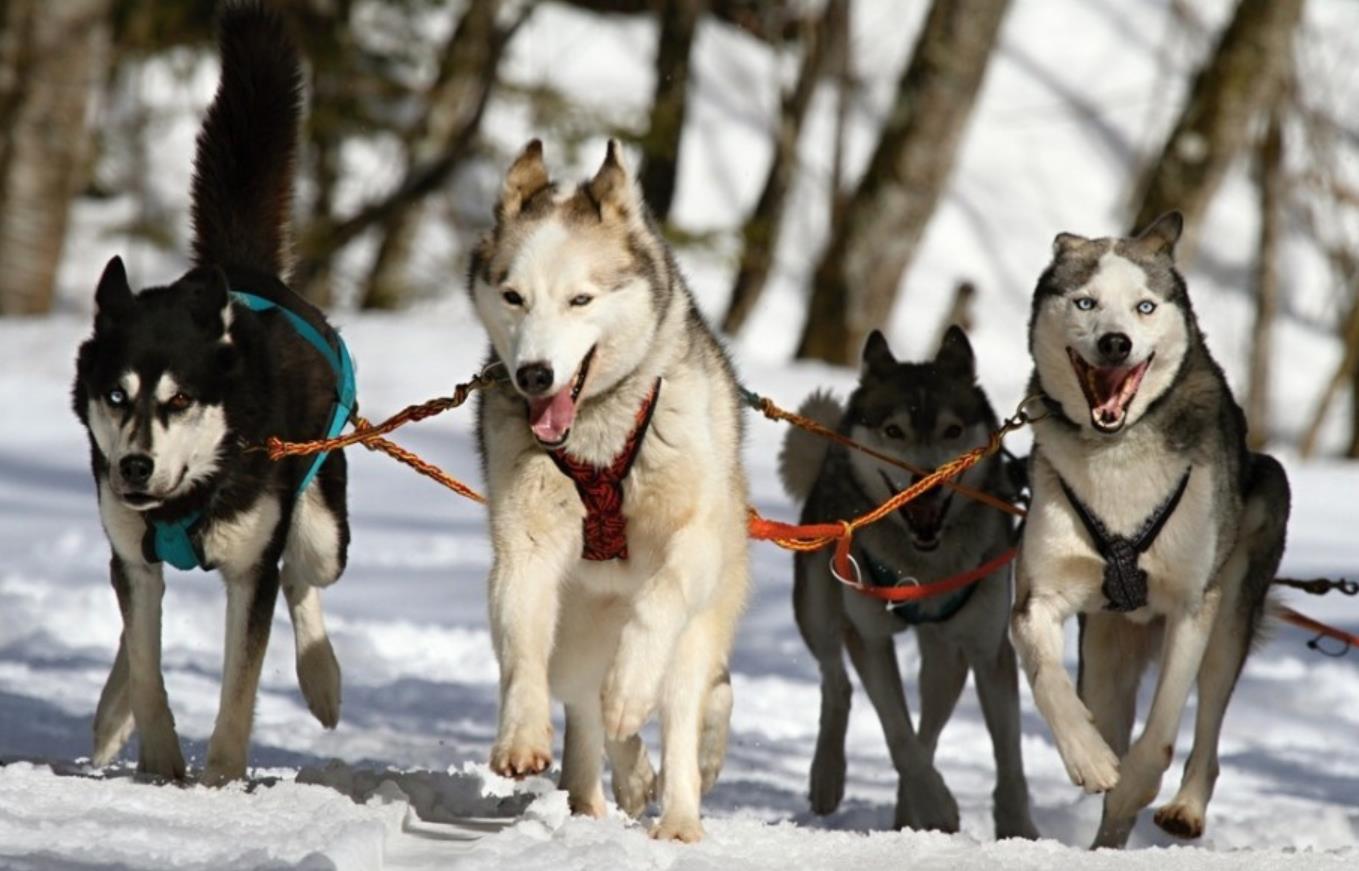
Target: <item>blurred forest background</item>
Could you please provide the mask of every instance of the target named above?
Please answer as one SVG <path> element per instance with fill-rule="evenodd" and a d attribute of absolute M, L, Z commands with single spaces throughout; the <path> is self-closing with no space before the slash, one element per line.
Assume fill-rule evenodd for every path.
<path fill-rule="evenodd" d="M 1327 419 L 1345 433 L 1330 448 L 1359 457 L 1359 120 L 1351 71 L 1359 68 L 1359 27 L 1338 33 L 1331 13 L 1354 0 L 1089 0 L 1140 61 L 1141 93 L 1113 108 L 1140 114 L 1132 141 L 1110 119 L 1099 77 L 1053 79 L 1067 49 L 1042 42 L 1007 46 L 1006 23 L 1019 7 L 1052 36 L 1078 23 L 1053 0 L 449 0 L 275 0 L 291 19 L 309 64 L 309 106 L 297 208 L 295 288 L 332 309 L 402 309 L 461 294 L 466 249 L 487 224 L 501 171 L 528 133 L 549 141 L 549 162 L 588 172 L 604 135 L 628 142 L 647 200 L 683 259 L 717 265 L 698 269 L 705 311 L 736 342 L 763 305 L 798 311 L 769 321 L 797 334 L 779 353 L 852 365 L 865 334 L 914 301 L 905 281 L 957 175 L 972 116 L 998 54 L 1047 82 L 1061 106 L 1012 107 L 1011 117 L 1059 114 L 1109 146 L 1101 173 L 1117 176 L 1117 200 L 1072 227 L 993 216 L 988 233 L 1024 236 L 1026 270 L 1004 281 L 1028 289 L 1047 255 L 1045 241 L 1058 230 L 1098 234 L 1138 228 L 1171 207 L 1184 211 L 1188 229 L 1181 260 L 1231 287 L 1248 323 L 1248 339 L 1232 372 L 1258 439 L 1283 439 L 1305 456 L 1321 449 Z M 173 263 L 185 251 L 184 193 L 191 143 L 171 122 L 193 118 L 211 93 L 213 0 L 0 0 L 0 316 L 43 316 L 93 282 L 98 264 L 62 273 L 85 250 L 163 250 Z M 726 138 L 685 168 L 713 127 L 694 121 L 695 52 L 705 33 L 764 72 L 708 70 L 704 88 L 762 142 L 757 151 Z M 930 286 L 929 332 L 977 320 L 995 273 L 962 248 L 948 287 Z M 1224 266 L 1202 234 L 1209 215 L 1235 177 L 1231 211 L 1243 213 L 1232 251 L 1249 252 Z M 1278 346 L 1281 320 L 1332 350 L 1281 382 L 1273 373 L 1294 355 Z M 727 184 L 751 193 L 717 219 L 689 222 L 675 205 L 687 195 L 710 198 Z M 541 63 L 515 62 L 569 24 L 577 34 Z M 593 61 L 596 79 L 555 75 L 567 54 L 575 64 Z M 991 151 L 1034 148 L 1030 139 L 985 138 Z M 646 99 L 613 106 L 613 87 L 647 90 Z M 800 178 L 817 174 L 816 198 L 797 193 Z M 630 51 L 652 75 L 640 85 L 637 64 L 614 60 Z M 1275 396 L 1301 378 L 1311 385 L 1304 395 Z M 1020 331 L 1023 305 L 1011 308 L 1006 330 Z M 779 282 L 793 289 L 771 304 L 767 288 Z M 1106 55 L 1104 71 L 1116 80 L 1121 57 Z M 191 91 L 190 105 L 164 95 Z M 787 240 L 790 226 L 815 226 Z"/>

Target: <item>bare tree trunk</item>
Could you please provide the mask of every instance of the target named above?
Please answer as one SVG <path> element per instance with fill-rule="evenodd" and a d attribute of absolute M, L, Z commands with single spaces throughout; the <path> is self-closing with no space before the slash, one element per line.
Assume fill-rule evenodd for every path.
<path fill-rule="evenodd" d="M 467 124 L 447 123 L 448 137 L 441 148 L 430 148 L 428 159 L 410 161 L 402 181 L 388 194 L 363 206 L 350 216 L 339 219 L 332 214 L 318 215 L 316 221 L 301 234 L 298 245 L 298 259 L 293 271 L 293 283 L 311 299 L 316 295 L 315 287 L 325 281 L 329 266 L 337 252 L 368 230 L 382 226 L 395 226 L 410 209 L 441 188 L 471 152 L 484 105 L 494 84 L 505 46 L 533 9 L 530 3 L 509 25 L 482 32 L 485 39 L 474 48 L 468 47 L 469 57 L 454 59 L 462 85 L 479 94 L 478 103 Z M 468 16 L 478 23 L 486 20 L 481 14 L 472 16 L 474 9 L 498 8 L 498 2 L 474 2 L 458 28 L 469 23 Z M 476 81 L 467 80 L 462 73 L 464 60 L 475 67 Z M 435 128 L 453 120 L 451 115 L 428 126 L 430 142 L 434 139 Z M 451 90 L 431 92 L 432 98 L 451 97 Z M 393 252 L 389 256 L 394 264 L 399 260 Z"/>
<path fill-rule="evenodd" d="M 496 25 L 497 0 L 471 0 L 445 47 L 439 71 L 427 99 L 428 112 L 415 132 L 409 147 L 409 161 L 415 165 L 429 164 L 442 154 L 457 150 L 459 164 L 467 155 L 493 88 L 500 53 Z M 367 309 L 394 309 L 400 307 L 416 288 L 409 271 L 413 243 L 424 208 L 423 202 L 416 202 L 392 215 L 382 228 L 382 240 L 364 292 L 362 306 Z"/>
<path fill-rule="evenodd" d="M 697 24 L 706 4 L 705 0 L 662 0 L 659 17 L 658 46 L 655 65 L 656 79 L 648 132 L 642 141 L 643 160 L 639 178 L 644 197 L 657 221 L 664 223 L 667 219 L 673 202 L 678 171 L 680 143 L 685 119 L 691 52 Z"/>
<path fill-rule="evenodd" d="M 1269 399 L 1270 366 L 1273 344 L 1273 327 L 1279 309 L 1279 284 L 1278 261 L 1284 194 L 1283 138 L 1281 113 L 1277 105 L 1258 149 L 1258 180 L 1261 221 L 1255 272 L 1255 320 L 1253 325 L 1249 364 L 1249 381 L 1246 410 L 1249 427 L 1249 442 L 1252 449 L 1261 450 L 1267 442 L 1270 432 Z"/>
<path fill-rule="evenodd" d="M 5 125 L 0 141 L 0 283 L 0 315 L 45 313 L 51 309 L 71 201 L 84 184 L 91 137 L 87 121 L 90 97 L 104 77 L 109 45 L 109 0 L 6 0 L 0 13 L 4 30 L 0 50 L 0 122 Z"/>
<path fill-rule="evenodd" d="M 857 90 L 850 47 L 852 32 L 850 4 L 846 1 L 842 4 L 831 3 L 828 8 L 829 52 L 832 58 L 829 62 L 835 67 L 836 96 L 836 108 L 833 132 L 832 159 L 828 189 L 829 198 L 830 232 L 835 233 L 841 222 L 849 199 L 844 181 L 845 146 L 851 106 Z"/>
<path fill-rule="evenodd" d="M 798 356 L 842 364 L 851 364 L 869 330 L 886 322 L 896 299 L 898 287 L 952 171 L 958 146 L 992 53 L 1009 0 L 934 0 L 910 61 L 899 83 L 895 104 L 868 167 L 826 249 L 815 273 L 807 323 L 798 348 Z"/>
<path fill-rule="evenodd" d="M 803 61 L 793 90 L 784 96 L 775 143 L 775 150 L 761 194 L 743 229 L 743 250 L 728 308 L 722 324 L 725 333 L 738 333 L 761 296 L 773 265 L 782 226 L 784 209 L 794 176 L 801 130 L 818 83 L 822 77 L 829 54 L 828 42 L 833 19 L 842 15 L 849 0 L 829 0 L 822 21 L 806 25 Z"/>
<path fill-rule="evenodd" d="M 1193 256 L 1197 228 L 1230 163 L 1249 145 L 1252 121 L 1275 101 L 1289 67 L 1291 41 L 1301 14 L 1304 0 L 1239 0 L 1232 21 L 1225 29 L 1212 55 L 1196 75 L 1181 115 L 1140 187 L 1140 200 L 1134 212 L 1133 231 L 1145 227 L 1166 211 L 1177 208 L 1185 217 L 1185 234 L 1177 246 L 1177 258 L 1185 263 Z"/>

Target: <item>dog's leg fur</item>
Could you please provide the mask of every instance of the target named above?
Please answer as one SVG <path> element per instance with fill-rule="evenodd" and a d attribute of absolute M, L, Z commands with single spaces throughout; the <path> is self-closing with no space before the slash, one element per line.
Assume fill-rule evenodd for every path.
<path fill-rule="evenodd" d="M 114 663 L 101 694 L 95 715 L 93 729 L 94 737 L 92 761 L 95 766 L 105 766 L 117 757 L 130 738 L 135 727 L 129 683 L 129 672 L 126 641 L 120 634 L 119 645 Z"/>
<path fill-rule="evenodd" d="M 1151 625 L 1137 624 L 1117 614 L 1093 613 L 1081 615 L 1079 692 L 1081 700 L 1093 714 L 1095 726 L 1112 751 L 1121 759 L 1128 751 L 1135 719 L 1137 695 L 1141 677 L 1152 654 L 1155 631 Z"/>
<path fill-rule="evenodd" d="M 709 611 L 700 615 L 685 629 L 674 651 L 675 667 L 666 675 L 660 710 L 662 737 L 662 763 L 660 783 L 662 816 L 650 833 L 653 838 L 694 843 L 704 837 L 699 812 L 703 781 L 700 759 L 700 748 L 709 693 L 718 672 L 725 669 L 725 662 L 715 661 L 716 652 L 727 650 L 718 640 L 722 627 L 713 626 L 718 616 Z"/>
<path fill-rule="evenodd" d="M 607 810 L 601 781 L 604 734 L 602 713 L 597 698 L 577 704 L 568 703 L 565 707 L 566 718 L 560 787 L 567 791 L 570 809 L 573 814 L 602 818 Z"/>
<path fill-rule="evenodd" d="M 812 812 L 823 816 L 834 812 L 843 799 L 846 773 L 845 739 L 852 696 L 852 687 L 845 667 L 843 647 L 846 628 L 842 594 L 821 561 L 801 554 L 795 558 L 794 613 L 801 635 L 818 664 L 821 677 L 821 704 L 818 736 L 810 776 L 809 795 Z"/>
<path fill-rule="evenodd" d="M 319 588 L 330 585 L 340 576 L 345 560 L 341 524 L 325 503 L 318 480 L 297 500 L 289 530 L 280 579 L 294 631 L 297 676 L 300 688 L 311 712 L 325 728 L 332 729 L 338 724 L 341 702 L 341 671 L 330 640 L 326 632 Z"/>
<path fill-rule="evenodd" d="M 1190 689 L 1198 673 L 1218 609 L 1220 589 L 1212 588 L 1205 592 L 1200 604 L 1167 616 L 1159 680 L 1144 730 L 1121 762 L 1119 783 L 1106 797 L 1103 818 L 1093 847 L 1121 847 L 1125 844 L 1138 812 L 1155 799 L 1163 775 L 1173 759 L 1173 743 Z M 1223 572 L 1231 570 L 1236 557 L 1229 560 Z"/>
<path fill-rule="evenodd" d="M 506 531 L 502 536 L 522 539 L 517 548 L 497 547 L 489 591 L 492 634 L 501 673 L 498 735 L 491 756 L 491 769 L 504 776 L 517 777 L 542 773 L 552 760 L 552 733 L 548 668 L 558 621 L 559 588 L 574 548 L 579 548 L 579 532 L 573 538 L 560 527 L 555 536 L 547 529 L 534 530 L 533 548 L 522 544 L 530 539 L 523 530 Z"/>
<path fill-rule="evenodd" d="M 270 634 L 272 619 L 279 588 L 279 572 L 275 562 L 266 555 L 256 567 L 241 573 L 223 567 L 227 592 L 226 639 L 220 705 L 213 733 L 210 738 L 203 782 L 210 785 L 218 785 L 245 777 L 252 722 L 261 669 Z"/>
<path fill-rule="evenodd" d="M 986 725 L 991 738 L 998 780 L 993 795 L 993 819 L 996 839 L 1015 838 L 1038 839 L 1039 833 L 1032 820 L 1029 794 L 1022 761 L 1020 716 L 1018 692 L 1018 669 L 1015 652 L 1003 631 L 997 643 L 989 647 L 981 644 L 964 645 L 975 677 L 978 697 Z"/>
<path fill-rule="evenodd" d="M 865 639 L 852 627 L 845 636 L 851 660 L 878 715 L 893 764 L 900 778 L 894 825 L 898 828 L 913 827 L 954 833 L 958 831 L 959 817 L 956 801 L 933 765 L 912 727 L 892 637 Z"/>
<path fill-rule="evenodd" d="M 966 683 L 968 671 L 968 662 L 961 649 L 944 636 L 939 627 L 931 624 L 921 624 L 916 631 L 921 658 L 919 674 L 921 707 L 919 723 L 919 738 L 929 760 L 933 762 L 939 736 L 951 716 Z"/>
<path fill-rule="evenodd" d="M 170 780 L 183 780 L 186 770 L 168 701 L 161 670 L 161 611 L 164 583 L 161 565 L 125 562 L 115 555 L 112 562 L 113 582 L 123 616 L 131 702 L 140 742 L 139 773 Z"/>
<path fill-rule="evenodd" d="M 699 757 L 701 780 L 701 793 L 706 794 L 715 785 L 725 760 L 729 733 L 730 717 L 734 701 L 729 672 L 725 669 L 709 689 L 704 707 L 703 720 L 700 738 Z"/>
<path fill-rule="evenodd" d="M 1012 619 L 1013 640 L 1028 676 L 1036 705 L 1050 729 L 1071 781 L 1089 793 L 1106 792 L 1114 787 L 1119 778 L 1119 758 L 1110 748 L 1093 724 L 1093 716 L 1081 701 L 1063 663 L 1064 622 L 1081 609 L 1090 591 L 1054 586 L 1034 592 L 1027 563 L 1021 550 L 1017 572 L 1017 602 Z M 1059 563 L 1047 567 L 1048 571 L 1079 578 L 1079 571 L 1065 570 Z"/>
<path fill-rule="evenodd" d="M 655 797 L 656 777 L 649 755 L 640 735 L 635 735 L 623 741 L 605 741 L 611 772 L 612 788 L 616 803 L 623 812 L 634 818 L 639 817 Z"/>

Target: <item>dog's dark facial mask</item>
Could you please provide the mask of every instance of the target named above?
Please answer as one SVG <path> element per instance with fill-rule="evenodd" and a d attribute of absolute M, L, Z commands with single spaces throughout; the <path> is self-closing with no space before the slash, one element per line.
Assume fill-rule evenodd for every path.
<path fill-rule="evenodd" d="M 976 382 L 974 355 L 964 332 L 955 326 L 948 331 L 934 360 L 916 363 L 897 361 L 880 332 L 874 330 L 865 344 L 860 384 L 850 398 L 846 416 L 852 437 L 927 473 L 942 463 L 985 441 L 994 422 L 992 411 Z M 954 504 L 953 491 L 938 486 L 907 503 L 899 512 L 915 550 L 927 552 L 937 548 L 946 532 Z M 919 480 L 920 476 L 851 450 L 851 464 L 860 487 L 874 502 L 881 502 Z"/>
<path fill-rule="evenodd" d="M 187 495 L 217 472 L 230 431 L 223 401 L 238 358 L 229 330 L 232 315 L 225 277 L 217 269 L 195 269 L 170 286 L 132 293 L 121 259 L 115 257 L 107 266 L 97 288 L 93 336 L 80 346 L 73 407 L 92 438 L 97 471 L 105 476 L 113 496 L 133 510 L 150 510 Z"/>

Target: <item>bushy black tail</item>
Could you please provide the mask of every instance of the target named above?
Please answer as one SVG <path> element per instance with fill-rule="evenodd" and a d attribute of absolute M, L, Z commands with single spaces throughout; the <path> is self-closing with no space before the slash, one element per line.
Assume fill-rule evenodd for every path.
<path fill-rule="evenodd" d="M 280 15 L 257 0 L 240 0 L 226 4 L 218 24 L 221 61 L 220 85 L 198 136 L 192 188 L 193 248 L 196 264 L 255 269 L 282 277 L 285 266 L 288 225 L 293 189 L 293 167 L 302 108 L 302 71 L 299 55 Z"/>

